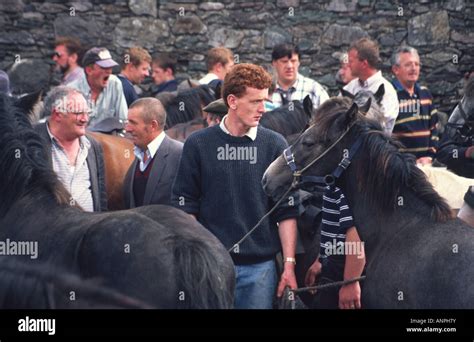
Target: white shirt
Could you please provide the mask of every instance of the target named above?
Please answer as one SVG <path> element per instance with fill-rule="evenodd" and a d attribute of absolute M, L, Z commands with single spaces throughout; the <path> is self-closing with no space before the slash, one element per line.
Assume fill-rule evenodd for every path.
<path fill-rule="evenodd" d="M 257 134 L 257 126 L 253 127 L 248 128 L 250 129 L 245 133 L 245 136 L 249 137 L 252 141 L 255 141 Z M 231 134 L 225 125 L 225 121 L 228 115 L 225 115 L 221 121 L 219 125 L 222 130 L 227 134 L 231 135 Z"/>
<path fill-rule="evenodd" d="M 391 83 L 383 77 L 381 71 L 378 71 L 364 82 L 359 80 L 359 78 L 354 79 L 345 86 L 344 89 L 355 95 L 359 90 L 367 90 L 375 93 L 381 84 L 384 84 L 385 92 L 381 104 L 384 110 L 385 124 L 385 132 L 391 135 L 397 117 L 399 112 L 399 105 L 397 93 Z"/>
<path fill-rule="evenodd" d="M 207 74 L 202 78 L 199 81 L 200 84 L 208 84 L 212 81 L 218 79 L 218 76 L 215 74 L 211 72 Z"/>
<path fill-rule="evenodd" d="M 138 147 L 134 145 L 134 153 L 135 155 L 140 161 L 139 167 L 141 172 L 144 172 L 150 162 L 154 157 L 166 136 L 166 135 L 163 130 L 159 135 L 148 144 L 147 147 L 146 151 L 144 151 Z M 144 163 L 144 157 L 146 153 L 147 159 Z"/>
<path fill-rule="evenodd" d="M 75 202 L 81 206 L 86 211 L 90 212 L 94 211 L 91 181 L 90 173 L 87 162 L 88 150 L 92 147 L 86 136 L 79 137 L 80 147 L 76 158 L 75 165 L 71 165 L 68 157 L 65 151 L 51 132 L 47 123 L 47 131 L 51 140 L 51 148 L 53 169 L 58 176 L 59 179 L 71 195 L 71 206 Z"/>

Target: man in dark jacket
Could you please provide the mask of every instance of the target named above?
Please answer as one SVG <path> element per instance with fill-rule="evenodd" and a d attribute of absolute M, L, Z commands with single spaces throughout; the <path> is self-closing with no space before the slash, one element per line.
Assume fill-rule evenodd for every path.
<path fill-rule="evenodd" d="M 166 136 L 163 130 L 166 120 L 166 112 L 160 101 L 154 98 L 143 98 L 134 102 L 129 109 L 126 130 L 135 145 L 134 151 L 136 158 L 127 173 L 124 183 L 124 196 L 126 209 L 151 204 L 159 204 L 170 205 L 171 197 L 171 188 L 178 169 L 183 144 Z"/>
<path fill-rule="evenodd" d="M 107 211 L 107 201 L 105 185 L 105 177 L 102 147 L 91 137 L 86 135 L 86 127 L 89 120 L 90 110 L 82 93 L 66 86 L 59 86 L 50 91 L 44 102 L 44 112 L 49 117 L 47 122 L 36 126 L 36 130 L 42 137 L 48 150 L 49 161 L 61 181 L 71 195 L 71 205 L 78 205 L 86 211 Z"/>

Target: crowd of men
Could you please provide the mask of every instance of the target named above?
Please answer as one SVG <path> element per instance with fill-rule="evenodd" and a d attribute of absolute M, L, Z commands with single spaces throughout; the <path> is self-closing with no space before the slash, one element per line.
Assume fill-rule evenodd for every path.
<path fill-rule="evenodd" d="M 285 287 L 297 288 L 295 273 L 298 206 L 282 202 L 272 216 L 241 245 L 233 245 L 247 233 L 274 204 L 264 193 L 260 183 L 265 170 L 288 146 L 282 135 L 259 126 L 259 120 L 265 112 L 294 100 L 302 100 L 309 94 L 315 110 L 330 96 L 319 82 L 299 74 L 301 56 L 298 47 L 291 44 L 281 44 L 274 47 L 271 56 L 274 77 L 261 66 L 243 63 L 235 64 L 234 55 L 229 49 L 221 47 L 211 49 L 207 56 L 207 73 L 198 83 L 222 88 L 222 99 L 207 106 L 209 127 L 194 134 L 183 144 L 167 137 L 165 133 L 166 112 L 157 95 L 164 92 L 176 92 L 179 88 L 179 81 L 176 77 L 177 61 L 169 52 L 151 55 L 141 47 L 127 48 L 118 64 L 105 47 L 92 47 L 82 56 L 80 43 L 75 38 L 63 37 L 56 41 L 53 59 L 62 75 L 61 86 L 52 89 L 44 101 L 44 110 L 49 120 L 35 128 L 43 137 L 50 153 L 50 163 L 76 203 L 86 211 L 107 210 L 102 150 L 99 144 L 87 134 L 86 127 L 106 118 L 113 117 L 126 121 L 125 129 L 134 144 L 135 159 L 125 178 L 123 191 L 127 208 L 151 204 L 174 205 L 193 216 L 216 236 L 228 248 L 235 247 L 231 253 L 236 272 L 235 308 L 273 308 L 274 293 L 281 297 Z M 386 133 L 399 139 L 403 144 L 402 152 L 414 154 L 417 164 L 431 164 L 438 151 L 437 112 L 433 105 L 433 97 L 427 88 L 419 84 L 421 59 L 414 47 L 402 46 L 394 52 L 391 62 L 394 77 L 391 81 L 382 75 L 378 43 L 363 37 L 352 44 L 347 52 L 342 54 L 337 78 L 348 92 L 355 94 L 362 90 L 376 91 L 382 83 L 385 90 L 382 101 L 383 119 L 380 123 Z M 342 242 L 361 242 L 353 222 L 350 205 L 338 187 L 325 193 L 322 216 L 336 213 L 331 225 L 323 224 L 322 235 L 332 236 L 336 234 Z M 335 281 L 361 276 L 366 257 L 347 256 L 330 263 L 332 257 L 321 254 L 307 272 L 306 284 L 311 286 L 322 273 Z M 319 307 L 351 309 L 361 307 L 361 289 L 358 281 L 344 286 L 319 303 Z M 256 150 L 255 160 L 239 160 L 215 153 L 224 147 L 242 149 L 251 153 Z M 154 83 L 146 94 L 138 94 L 137 88 L 150 75 Z M 7 74 L 0 72 L 0 92 L 10 93 Z M 274 257 L 280 250 L 283 257 L 282 273 L 278 275 Z M 461 159 L 474 160 L 474 147 L 467 146 Z M 116 76 L 111 69 L 120 65 L 121 72 Z M 450 167 L 450 160 L 445 158 L 444 162 Z"/>

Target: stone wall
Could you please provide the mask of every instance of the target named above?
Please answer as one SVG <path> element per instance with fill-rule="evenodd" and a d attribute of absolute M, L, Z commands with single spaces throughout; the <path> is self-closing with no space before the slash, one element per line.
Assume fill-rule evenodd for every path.
<path fill-rule="evenodd" d="M 337 88 L 334 76 L 339 64 L 335 53 L 346 49 L 351 42 L 359 37 L 370 36 L 380 42 L 385 74 L 389 73 L 389 58 L 393 50 L 402 43 L 410 44 L 419 50 L 422 63 L 422 81 L 429 86 L 442 110 L 449 111 L 460 96 L 463 74 L 474 65 L 474 2 L 467 0 L 430 1 L 343 0 L 327 1 L 315 0 L 233 1 L 207 2 L 194 0 L 174 1 L 148 0 L 111 0 L 67 1 L 1 0 L 0 5 L 0 69 L 7 69 L 15 62 L 26 58 L 41 59 L 47 64 L 52 51 L 55 35 L 75 35 L 87 46 L 107 46 L 117 59 L 125 48 L 140 44 L 151 52 L 164 51 L 174 52 L 179 57 L 179 71 L 196 78 L 205 73 L 205 53 L 210 47 L 223 45 L 233 50 L 240 62 L 251 62 L 269 65 L 271 49 L 278 42 L 291 41 L 300 45 L 302 52 L 302 63 L 301 72 L 321 82 L 334 94 Z"/>

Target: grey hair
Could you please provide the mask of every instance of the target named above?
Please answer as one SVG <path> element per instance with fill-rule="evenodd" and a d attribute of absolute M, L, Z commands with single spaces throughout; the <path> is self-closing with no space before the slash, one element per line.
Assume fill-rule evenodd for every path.
<path fill-rule="evenodd" d="M 392 66 L 396 65 L 399 66 L 400 64 L 400 54 L 405 53 L 409 53 L 417 56 L 419 60 L 419 55 L 417 50 L 414 48 L 410 46 L 401 46 L 392 54 L 391 59 L 391 64 Z"/>
<path fill-rule="evenodd" d="M 73 94 L 79 94 L 85 96 L 79 90 L 66 86 L 57 86 L 50 91 L 47 95 L 44 101 L 43 110 L 41 117 L 46 117 L 52 114 L 53 109 L 58 109 L 58 107 L 63 106 L 63 110 L 69 96 Z"/>
<path fill-rule="evenodd" d="M 146 97 L 138 99 L 132 103 L 129 109 L 136 108 L 142 108 L 141 116 L 145 123 L 149 123 L 153 120 L 156 120 L 161 128 L 165 127 L 166 119 L 166 111 L 160 100 L 156 98 L 150 97 Z"/>

